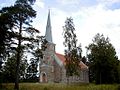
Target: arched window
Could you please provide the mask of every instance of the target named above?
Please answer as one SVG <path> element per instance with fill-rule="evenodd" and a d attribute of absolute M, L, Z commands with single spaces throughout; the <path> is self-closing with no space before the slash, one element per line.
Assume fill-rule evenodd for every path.
<path fill-rule="evenodd" d="M 41 74 L 41 82 L 46 83 L 47 81 L 47 76 L 45 72 L 44 72 L 42 73 Z"/>

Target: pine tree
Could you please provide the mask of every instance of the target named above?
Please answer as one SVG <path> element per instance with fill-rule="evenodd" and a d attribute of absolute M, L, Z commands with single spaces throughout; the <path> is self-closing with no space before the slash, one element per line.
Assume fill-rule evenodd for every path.
<path fill-rule="evenodd" d="M 2 71 L 3 77 L 2 78 L 3 82 L 7 82 L 14 83 L 15 81 L 15 69 L 14 69 L 16 66 L 16 54 L 12 54 L 7 60 L 4 64 L 3 67 Z M 22 53 L 22 57 L 23 57 L 25 58 L 22 58 L 21 62 L 20 60 L 20 69 L 19 76 L 20 80 L 23 80 L 25 77 L 25 71 L 27 67 L 28 63 L 27 64 L 27 60 Z"/>
<path fill-rule="evenodd" d="M 8 16 L 11 18 L 6 18 L 6 17 L 4 18 L 8 20 L 10 19 L 11 21 L 10 26 L 8 30 L 14 35 L 14 41 L 11 43 L 16 45 L 17 56 L 16 61 L 16 73 L 15 78 L 16 76 L 15 83 L 15 89 L 18 90 L 19 90 L 19 83 L 18 85 L 19 79 L 20 65 L 21 57 L 22 43 L 25 41 L 31 41 L 31 43 L 33 43 L 34 39 L 35 38 L 28 37 L 24 37 L 23 34 L 26 33 L 31 34 L 33 37 L 33 33 L 36 32 L 38 32 L 38 30 L 34 29 L 30 23 L 32 22 L 32 17 L 33 19 L 36 15 L 36 11 L 34 9 L 33 11 L 32 5 L 34 4 L 35 0 L 17 0 L 13 6 L 2 8 L 1 12 L 0 10 L 1 14 L 1 15 Z M 29 43 L 29 45 L 27 44 L 30 48 L 32 44 L 30 45 Z M 4 29 L 2 30 L 7 30 L 5 29 L 7 28 L 3 27 Z M 18 42 L 17 44 L 15 40 L 19 41 Z M 5 22 L 5 26 L 7 25 Z M 11 45 L 10 43 L 9 45 Z"/>
<path fill-rule="evenodd" d="M 95 81 L 97 84 L 106 83 L 112 83 L 116 82 L 116 78 L 117 80 L 115 72 L 117 71 L 117 60 L 118 60 L 117 58 L 115 49 L 109 41 L 109 38 L 106 38 L 102 35 L 98 34 L 94 37 L 93 42 L 94 43 L 89 44 L 88 48 L 87 46 L 88 51 L 90 51 L 90 53 L 88 55 L 89 64 L 90 72 L 90 79 L 94 79 L 91 81 Z"/>
<path fill-rule="evenodd" d="M 43 58 L 43 51 L 45 51 L 46 50 L 48 41 L 45 39 L 45 36 L 37 36 L 36 41 L 34 44 L 31 44 L 35 47 L 32 49 L 32 54 L 33 56 L 30 60 L 29 67 L 28 65 L 27 72 L 27 79 L 34 82 L 34 81 L 38 81 L 38 76 L 37 78 L 38 74 L 38 67 L 40 63 Z"/>

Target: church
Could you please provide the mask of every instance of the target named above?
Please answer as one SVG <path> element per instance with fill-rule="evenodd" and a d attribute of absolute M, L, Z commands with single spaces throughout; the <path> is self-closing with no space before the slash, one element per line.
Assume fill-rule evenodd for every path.
<path fill-rule="evenodd" d="M 39 81 L 41 83 L 66 83 L 67 81 L 66 73 L 65 64 L 65 59 L 64 55 L 60 54 L 55 51 L 55 44 L 53 43 L 52 36 L 51 23 L 50 16 L 50 12 L 49 10 L 47 22 L 46 29 L 45 37 L 47 41 L 48 41 L 46 50 L 43 53 L 44 56 L 43 57 L 39 66 L 39 70 L 40 74 Z M 69 77 L 69 82 L 74 83 L 89 83 L 89 78 L 88 74 L 89 70 L 88 66 L 86 65 L 81 61 L 80 60 L 80 64 L 79 64 L 81 69 L 80 72 L 80 76 L 73 76 Z"/>

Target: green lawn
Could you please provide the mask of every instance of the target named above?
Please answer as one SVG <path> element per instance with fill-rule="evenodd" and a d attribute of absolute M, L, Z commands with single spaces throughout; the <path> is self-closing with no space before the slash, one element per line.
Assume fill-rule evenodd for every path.
<path fill-rule="evenodd" d="M 120 90 L 120 85 L 115 85 L 117 84 L 111 85 L 95 85 L 91 84 L 83 85 L 85 84 L 79 85 L 73 85 L 59 84 L 47 84 L 33 83 L 20 83 L 20 90 Z M 5 89 L 0 89 L 1 90 L 14 90 L 14 84 L 10 84 L 12 83 L 8 84 L 3 84 L 3 88 Z"/>

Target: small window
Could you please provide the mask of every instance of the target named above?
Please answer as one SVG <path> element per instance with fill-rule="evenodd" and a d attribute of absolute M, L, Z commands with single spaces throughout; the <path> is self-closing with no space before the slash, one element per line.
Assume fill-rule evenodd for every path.
<path fill-rule="evenodd" d="M 54 66 L 52 66 L 52 70 L 50 71 L 54 72 Z"/>

